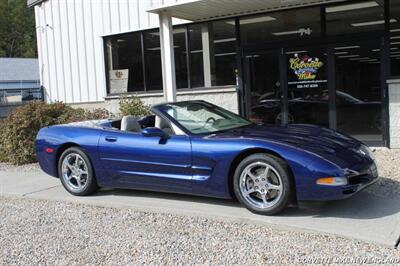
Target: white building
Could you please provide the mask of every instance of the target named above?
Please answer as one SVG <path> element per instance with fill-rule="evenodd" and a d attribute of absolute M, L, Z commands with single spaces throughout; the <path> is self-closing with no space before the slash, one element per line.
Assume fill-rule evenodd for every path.
<path fill-rule="evenodd" d="M 372 145 L 400 147 L 400 85 L 396 76 L 400 76 L 400 1 L 378 0 L 349 1 L 338 0 L 112 0 L 28 0 L 28 5 L 35 7 L 41 79 L 47 102 L 61 101 L 90 108 L 105 107 L 114 112 L 118 112 L 118 100 L 121 94 L 127 95 L 136 94 L 149 104 L 167 101 L 194 99 L 204 99 L 239 113 L 253 120 L 275 123 L 312 123 L 343 131 Z"/>

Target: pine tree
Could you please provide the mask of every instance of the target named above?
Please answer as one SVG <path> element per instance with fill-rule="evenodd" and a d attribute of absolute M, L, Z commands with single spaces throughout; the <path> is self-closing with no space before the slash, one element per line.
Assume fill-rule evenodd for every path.
<path fill-rule="evenodd" d="M 27 0 L 0 0 L 0 57 L 21 57 L 32 58 L 37 57 L 36 38 L 34 13 L 33 8 L 27 8 Z"/>

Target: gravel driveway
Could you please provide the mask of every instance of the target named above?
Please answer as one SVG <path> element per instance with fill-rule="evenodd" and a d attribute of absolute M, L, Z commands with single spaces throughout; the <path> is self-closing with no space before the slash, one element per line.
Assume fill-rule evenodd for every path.
<path fill-rule="evenodd" d="M 251 224 L 246 224 L 199 218 L 139 212 L 126 209 L 116 209 L 47 201 L 6 197 L 0 197 L 0 265 L 20 264 L 24 265 L 41 264 L 75 265 L 88 264 L 114 265 L 143 263 L 148 264 L 238 264 L 285 263 L 303 263 L 322 258 L 324 263 L 331 262 L 342 263 L 352 259 L 389 260 L 400 263 L 400 252 L 389 248 L 334 236 L 287 230 Z"/>
<path fill-rule="evenodd" d="M 400 198 L 400 149 L 396 150 L 383 149 L 381 150 L 375 151 L 378 166 L 379 174 L 382 178 L 374 185 L 367 189 L 379 195 L 387 197 Z"/>

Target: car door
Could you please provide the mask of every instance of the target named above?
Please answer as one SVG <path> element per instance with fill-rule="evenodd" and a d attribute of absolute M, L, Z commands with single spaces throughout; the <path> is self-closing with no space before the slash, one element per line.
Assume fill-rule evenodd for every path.
<path fill-rule="evenodd" d="M 189 137 L 185 135 L 172 135 L 166 140 L 160 141 L 160 137 L 146 137 L 140 133 L 112 130 L 105 130 L 99 140 L 99 156 L 104 168 L 112 179 L 114 186 L 124 188 L 124 187 L 150 190 L 167 191 L 190 193 L 192 188 L 191 184 L 192 172 L 191 142 Z"/>

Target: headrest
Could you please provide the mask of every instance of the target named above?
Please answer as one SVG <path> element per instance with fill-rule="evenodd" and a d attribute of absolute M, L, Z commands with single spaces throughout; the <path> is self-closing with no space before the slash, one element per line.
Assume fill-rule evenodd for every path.
<path fill-rule="evenodd" d="M 138 121 L 138 118 L 135 117 L 131 115 L 126 115 L 128 116 L 124 116 L 121 121 L 121 131 L 142 132 L 141 131 L 142 129 Z"/>

